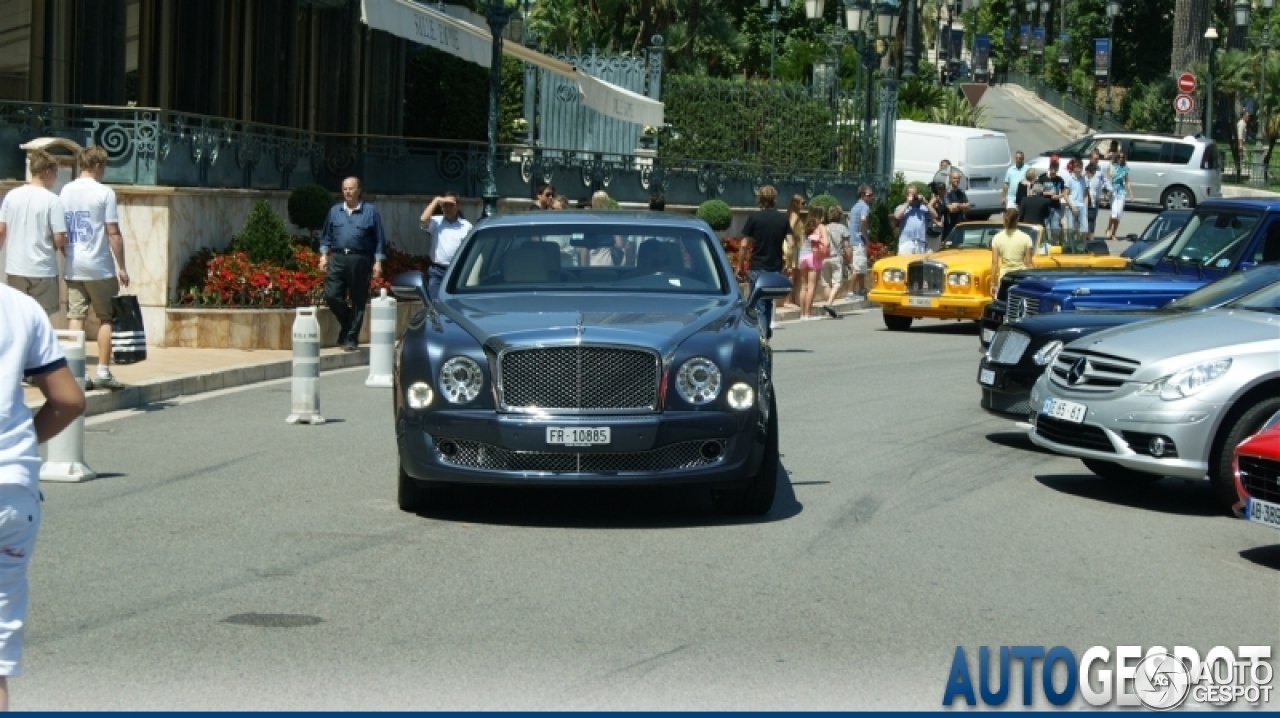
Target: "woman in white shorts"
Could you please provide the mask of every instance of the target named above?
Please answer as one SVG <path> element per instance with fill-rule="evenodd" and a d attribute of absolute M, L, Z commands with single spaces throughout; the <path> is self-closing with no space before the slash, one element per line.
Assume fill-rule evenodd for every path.
<path fill-rule="evenodd" d="M 1110 214 L 1110 219 L 1108 225 L 1106 239 L 1110 241 L 1115 241 L 1118 224 L 1123 212 L 1126 198 L 1130 192 L 1129 171 L 1124 153 L 1118 151 L 1112 164 L 1108 170 L 1108 177 L 1112 194 Z"/>

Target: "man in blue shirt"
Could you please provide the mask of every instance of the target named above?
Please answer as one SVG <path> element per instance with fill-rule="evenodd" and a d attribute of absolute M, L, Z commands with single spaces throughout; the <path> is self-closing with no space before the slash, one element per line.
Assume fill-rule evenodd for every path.
<path fill-rule="evenodd" d="M 918 195 L 915 185 L 908 185 L 906 189 L 906 201 L 895 209 L 894 216 L 898 224 L 899 233 L 897 255 L 927 254 L 927 223 L 938 221 L 938 217 L 932 206 L 926 203 Z"/>
<path fill-rule="evenodd" d="M 381 277 L 386 250 L 385 236 L 379 213 L 373 205 L 362 201 L 362 189 L 358 177 L 347 177 L 342 184 L 343 202 L 336 204 L 329 212 L 320 236 L 321 270 L 326 272 L 324 287 L 325 301 L 340 325 L 339 341 L 347 351 L 356 351 L 369 293 L 370 277 Z"/>
<path fill-rule="evenodd" d="M 1014 153 L 1015 164 L 1006 170 L 1002 190 L 1006 200 L 1006 209 L 1017 208 L 1016 198 L 1018 186 L 1023 179 L 1026 171 L 1024 164 L 1025 159 L 1023 151 L 1018 151 Z"/>
<path fill-rule="evenodd" d="M 849 272 L 852 279 L 850 286 L 850 293 L 847 298 L 857 300 L 864 299 L 867 291 L 866 282 L 867 274 L 869 269 L 867 252 L 869 231 L 870 202 L 873 201 L 874 193 L 870 185 L 862 185 L 859 189 L 859 198 L 849 213 L 849 239 L 851 254 Z"/>

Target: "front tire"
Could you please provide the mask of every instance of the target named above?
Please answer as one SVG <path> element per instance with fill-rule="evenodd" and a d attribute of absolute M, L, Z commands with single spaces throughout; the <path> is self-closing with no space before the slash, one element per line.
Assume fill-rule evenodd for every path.
<path fill-rule="evenodd" d="M 777 479 L 780 468 L 778 425 L 776 402 L 771 395 L 770 399 L 764 453 L 758 470 L 742 489 L 714 489 L 711 493 L 713 506 L 721 513 L 735 515 L 763 516 L 771 510 L 777 488 Z"/>
<path fill-rule="evenodd" d="M 1243 441 L 1259 431 L 1266 422 L 1280 410 L 1280 397 L 1261 400 L 1254 404 L 1236 416 L 1225 433 L 1220 435 L 1223 440 L 1212 448 L 1209 466 L 1209 479 L 1216 498 L 1224 507 L 1230 508 L 1239 501 L 1232 466 L 1235 448 Z"/>
<path fill-rule="evenodd" d="M 419 513 L 426 510 L 446 507 L 450 496 L 450 487 L 442 485 L 418 481 L 407 474 L 402 465 L 398 467 L 398 503 L 401 510 L 408 513 Z"/>
<path fill-rule="evenodd" d="M 1157 475 L 1134 471 L 1128 469 L 1116 463 L 1092 459 L 1082 459 L 1083 463 L 1091 472 L 1100 477 L 1119 484 L 1138 485 L 1148 485 L 1159 481 L 1162 477 Z"/>
<path fill-rule="evenodd" d="M 889 331 L 908 331 L 913 323 L 913 318 L 887 314 L 883 314 L 883 320 L 886 327 Z"/>

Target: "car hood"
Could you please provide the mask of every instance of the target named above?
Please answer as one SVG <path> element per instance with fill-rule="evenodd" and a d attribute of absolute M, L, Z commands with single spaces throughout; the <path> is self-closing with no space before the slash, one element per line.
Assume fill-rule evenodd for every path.
<path fill-rule="evenodd" d="M 1092 331 L 1130 324 L 1140 321 L 1168 316 L 1169 312 L 1153 309 L 1143 309 L 1130 311 L 1103 311 L 1081 310 L 1070 312 L 1059 312 L 1036 315 L 1009 325 L 1034 337 L 1074 330 L 1087 329 Z"/>
<path fill-rule="evenodd" d="M 1087 289 L 1087 297 L 1102 294 L 1138 294 L 1142 293 L 1163 294 L 1181 291 L 1188 294 L 1210 282 L 1211 278 L 1182 277 L 1166 275 L 1151 275 L 1120 272 L 1113 275 L 1102 273 L 1085 277 L 1076 276 L 1060 277 L 1032 277 L 1017 283 L 1014 288 L 1021 294 L 1037 295 L 1050 292 L 1065 294 Z"/>
<path fill-rule="evenodd" d="M 887 257 L 876 262 L 873 269 L 879 273 L 889 268 L 895 268 L 904 270 L 913 262 L 924 260 L 941 263 L 949 269 L 955 268 L 975 270 L 991 266 L 991 255 L 990 250 L 976 247 L 969 249 L 950 249 L 919 255 L 902 255 Z"/>
<path fill-rule="evenodd" d="M 574 343 L 632 344 L 649 347 L 666 356 L 693 334 L 729 326 L 737 317 L 730 309 L 739 301 L 737 295 L 726 296 L 609 294 L 523 294 L 450 297 L 437 303 L 440 313 L 457 324 L 485 347 L 495 352 L 508 347 Z"/>
<path fill-rule="evenodd" d="M 1215 309 L 1108 329 L 1073 343 L 1071 347 L 1136 360 L 1145 365 L 1165 359 L 1203 352 L 1213 352 L 1230 357 L 1234 348 L 1245 345 L 1269 342 L 1280 352 L 1280 315 L 1245 310 Z"/>
<path fill-rule="evenodd" d="M 1280 460 L 1280 424 L 1245 440 L 1237 447 L 1236 454 L 1266 458 L 1274 460 Z"/>

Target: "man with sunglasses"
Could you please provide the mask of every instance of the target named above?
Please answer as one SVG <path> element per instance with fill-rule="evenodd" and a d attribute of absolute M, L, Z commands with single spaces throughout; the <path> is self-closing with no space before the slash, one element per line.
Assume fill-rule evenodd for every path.
<path fill-rule="evenodd" d="M 532 210 L 548 210 L 553 209 L 553 202 L 555 198 L 555 191 L 553 186 L 549 184 L 543 183 L 538 186 L 535 196 L 535 200 L 529 209 Z"/>
<path fill-rule="evenodd" d="M 867 293 L 866 278 L 869 270 L 867 252 L 869 229 L 869 219 L 874 193 L 870 186 L 862 185 L 859 189 L 859 199 L 849 211 L 849 245 L 851 250 L 848 269 L 846 275 L 851 277 L 848 299 L 857 301 L 863 299 Z"/>

